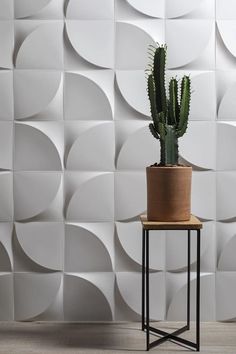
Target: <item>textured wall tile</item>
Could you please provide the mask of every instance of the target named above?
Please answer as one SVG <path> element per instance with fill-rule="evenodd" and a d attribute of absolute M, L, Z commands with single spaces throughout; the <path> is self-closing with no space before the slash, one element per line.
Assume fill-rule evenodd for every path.
<path fill-rule="evenodd" d="M 63 109 L 62 108 L 62 97 L 61 92 L 62 74 L 58 71 L 20 70 L 14 70 L 14 107 L 15 119 L 22 119 L 57 120 L 62 116 Z M 59 105 L 58 102 L 58 97 L 59 99 Z"/>
<path fill-rule="evenodd" d="M 58 23 L 53 22 L 53 23 L 42 24 L 38 26 L 34 31 L 27 34 L 18 50 L 16 58 L 16 67 L 20 69 L 58 69 L 58 70 L 63 68 L 63 44 L 62 40 L 63 30 L 63 23 L 58 22 Z M 41 53 L 45 53 L 42 56 Z"/>
<path fill-rule="evenodd" d="M 113 173 L 85 172 L 80 173 L 66 173 L 66 218 L 71 221 L 100 222 L 112 221 L 114 217 L 114 178 Z"/>
<path fill-rule="evenodd" d="M 114 0 L 100 0 L 99 3 L 94 3 L 94 1 L 92 0 L 69 0 L 67 7 L 66 16 L 68 19 L 87 20 L 104 20 L 113 19 L 114 17 Z"/>
<path fill-rule="evenodd" d="M 169 18 L 194 18 L 192 19 L 200 18 L 204 18 L 208 19 L 210 18 L 214 18 L 215 14 L 215 0 L 181 0 L 177 2 L 174 0 L 166 0 L 166 17 Z"/>
<path fill-rule="evenodd" d="M 13 58 L 14 38 L 14 31 L 13 22 L 9 21 L 0 21 L 0 40 L 1 44 L 0 63 L 0 68 L 5 68 L 3 69 L 12 68 L 13 64 Z"/>
<path fill-rule="evenodd" d="M 126 317 L 124 311 L 125 307 L 127 313 L 131 312 L 133 321 L 137 315 L 140 321 L 141 313 L 140 299 L 141 291 L 141 273 L 127 272 L 116 273 L 116 280 L 117 294 L 116 305 L 117 307 L 116 320 L 125 320 Z M 166 296 L 165 287 L 165 277 L 163 272 L 156 272 L 150 274 L 150 303 L 154 305 L 150 309 L 150 317 L 154 320 L 163 320 L 165 316 L 165 294 Z"/>
<path fill-rule="evenodd" d="M 26 220 L 34 217 L 38 217 L 42 219 L 46 218 L 47 219 L 60 220 L 60 216 L 62 207 L 62 176 L 60 172 L 16 172 L 14 176 L 14 212 L 16 220 Z"/>
<path fill-rule="evenodd" d="M 115 215 L 117 220 L 127 220 L 138 216 L 145 211 L 146 207 L 146 200 L 145 177 L 145 172 L 128 172 L 115 172 Z"/>
<path fill-rule="evenodd" d="M 114 75 L 112 71 L 108 70 L 104 71 L 96 71 L 90 72 L 86 71 L 80 72 L 69 72 L 65 74 L 65 85 L 64 89 L 65 109 L 65 119 L 72 120 L 113 120 L 114 104 L 113 87 L 114 79 Z"/>
<path fill-rule="evenodd" d="M 15 293 L 14 300 L 15 320 L 24 320 L 33 318 L 46 311 L 50 307 L 54 300 L 60 288 L 62 277 L 60 273 L 43 274 L 37 273 L 15 273 L 14 276 L 14 289 Z"/>
<path fill-rule="evenodd" d="M 235 320 L 236 316 L 236 306 L 235 302 L 236 290 L 235 284 L 236 274 L 235 272 L 217 272 L 216 275 L 216 320 L 220 321 L 229 320 Z"/>
<path fill-rule="evenodd" d="M 189 122 L 188 129 L 188 134 L 184 135 L 179 143 L 180 147 L 179 152 L 181 157 L 182 157 L 190 164 L 203 169 L 215 169 L 215 157 L 216 153 L 215 148 L 215 143 L 216 135 L 215 131 L 216 127 L 214 122 Z M 199 145 L 199 137 L 201 137 L 201 142 Z"/>
<path fill-rule="evenodd" d="M 236 202 L 235 197 L 233 193 L 236 179 L 236 172 L 234 171 L 228 171 L 226 172 L 218 172 L 217 175 L 217 202 L 216 206 L 217 212 L 217 216 L 218 220 L 228 220 L 235 218 L 235 206 Z"/>
<path fill-rule="evenodd" d="M 66 29 L 68 37 L 75 51 L 83 58 L 87 61 L 99 67 L 108 68 L 114 68 L 114 52 L 113 48 L 114 38 L 114 24 L 112 20 L 103 20 L 97 21 L 70 20 L 66 20 Z M 101 45 L 103 49 L 101 51 Z"/>
<path fill-rule="evenodd" d="M 230 19 L 236 19 L 236 5 L 234 0 L 226 0 L 228 1 L 220 0 L 216 0 L 216 18 L 219 19 L 229 20 Z"/>
<path fill-rule="evenodd" d="M 141 269 L 142 259 L 141 249 L 142 241 L 142 228 L 140 222 L 128 222 L 130 223 L 122 222 L 116 222 L 117 236 L 120 244 L 123 250 L 123 253 L 120 259 L 116 259 L 116 270 L 126 266 L 127 262 L 127 258 L 138 265 L 139 270 Z M 150 232 L 150 268 L 154 270 L 164 270 L 165 266 L 165 232 Z"/>
<path fill-rule="evenodd" d="M 25 19 L 23 18 L 32 19 L 38 19 L 36 18 L 45 19 L 53 19 L 62 18 L 63 16 L 63 9 L 64 1 L 62 0 L 39 0 L 35 1 L 27 0 L 14 0 L 15 18 L 20 19 Z"/>
<path fill-rule="evenodd" d="M 189 66 L 188 68 L 201 69 L 214 69 L 215 60 L 214 21 L 207 20 L 168 20 L 166 24 L 166 42 L 168 46 L 168 55 L 167 64 L 169 68 L 177 68 Z M 176 41 L 176 37 L 181 38 L 181 42 Z"/>
<path fill-rule="evenodd" d="M 187 298 L 187 273 L 179 273 L 178 275 L 169 273 L 167 275 L 167 304 L 168 302 L 167 311 L 167 320 L 174 321 L 179 320 L 186 321 L 186 304 Z M 216 316 L 215 311 L 215 275 L 208 273 L 202 273 L 200 281 L 201 281 L 201 321 L 214 321 Z M 190 312 L 191 320 L 194 321 L 196 317 L 195 315 L 196 291 L 196 285 L 195 272 L 193 275 L 191 272 L 191 305 Z"/>
<path fill-rule="evenodd" d="M 168 231 L 166 235 L 166 270 L 176 272 L 187 271 L 187 231 Z M 214 222 L 204 222 L 201 237 L 201 272 L 215 272 L 216 266 L 216 249 L 215 230 L 215 226 Z M 191 265 L 195 266 L 196 262 L 197 238 L 196 232 L 192 231 L 191 234 Z"/>
<path fill-rule="evenodd" d="M 235 152 L 236 88 L 235 4 L 233 0 L 98 0 L 0 0 L 0 7 L 0 207 L 0 270 L 2 274 L 0 278 L 0 319 L 5 320 L 105 320 L 140 320 L 141 256 L 141 226 L 138 218 L 146 209 L 146 186 L 145 167 L 159 161 L 159 143 L 149 134 L 150 111 L 146 91 L 145 70 L 150 60 L 147 55 L 148 45 L 168 43 L 166 86 L 170 77 L 190 75 L 192 82 L 192 98 L 188 132 L 180 142 L 180 162 L 193 166 L 192 197 L 192 210 L 204 223 L 201 252 L 202 320 L 227 320 L 236 318 L 234 311 L 235 233 Z M 150 248 L 152 319 L 185 320 L 186 304 L 186 235 L 181 232 L 152 232 L 150 236 Z M 192 233 L 192 318 L 194 318 L 196 251 L 196 235 Z"/>
<path fill-rule="evenodd" d="M 28 258 L 42 267 L 47 268 L 51 270 L 63 270 L 64 243 L 64 223 L 46 222 L 31 222 L 29 223 L 15 223 L 16 232 L 16 236 L 20 246 L 25 254 Z M 34 246 L 37 244 L 37 247 Z"/>
<path fill-rule="evenodd" d="M 65 227 L 65 272 L 110 272 L 113 270 L 114 258 L 114 228 L 113 223 L 67 223 Z"/>
<path fill-rule="evenodd" d="M 216 232 L 217 230 L 217 258 L 218 262 L 217 265 L 219 270 L 222 271 L 234 271 L 236 268 L 235 254 L 236 240 L 236 223 L 232 222 L 228 223 L 218 222 Z"/>
<path fill-rule="evenodd" d="M 13 137 L 13 124 L 10 122 L 1 122 L 0 120 L 0 169 L 12 170 L 12 157 Z"/>
<path fill-rule="evenodd" d="M 150 134 L 148 126 L 148 122 L 140 121 L 141 122 L 129 121 L 121 121 L 115 123 L 116 133 L 116 154 L 117 170 L 143 170 L 149 165 L 159 161 L 159 141 L 155 140 Z"/>
<path fill-rule="evenodd" d="M 8 273 L 2 274 L 1 272 L 0 279 L 0 310 L 1 312 L 0 317 L 1 321 L 12 321 L 14 318 L 14 303 L 13 278 L 13 274 Z"/>
<path fill-rule="evenodd" d="M 94 283 L 94 279 L 93 272 L 87 275 L 74 273 L 72 274 L 65 274 L 64 279 L 64 306 L 65 320 L 80 321 L 109 321 L 113 319 L 113 309 L 111 306 L 111 301 L 108 297 L 112 297 L 113 293 L 111 288 L 114 288 L 114 278 L 113 274 L 107 274 L 105 275 L 97 273 L 98 284 Z M 105 285 L 106 291 L 101 288 L 101 284 Z"/>
<path fill-rule="evenodd" d="M 147 51 L 150 44 L 155 46 L 155 42 L 164 43 L 164 21 L 160 20 L 140 20 L 138 21 L 127 21 L 122 22 L 120 21 L 116 23 L 116 69 L 121 70 L 143 70 L 146 68 L 149 61 Z"/>
<path fill-rule="evenodd" d="M 226 70 L 226 69 L 230 69 L 234 70 L 235 69 L 235 65 L 236 47 L 234 43 L 234 35 L 236 27 L 236 20 L 217 20 L 217 31 L 218 37 L 217 35 L 216 57 L 216 65 L 217 69 Z"/>
<path fill-rule="evenodd" d="M 65 129 L 66 143 L 66 166 L 67 170 L 85 170 L 110 171 L 114 169 L 115 155 L 115 151 L 114 126 L 113 122 L 91 122 L 90 124 L 87 122 L 67 122 Z"/>
<path fill-rule="evenodd" d="M 0 251 L 0 272 L 10 272 L 13 268 L 13 255 L 12 248 L 13 228 L 13 223 L 7 222 L 1 222 L 0 225 L 0 246 L 1 244 Z"/>
<path fill-rule="evenodd" d="M 1 201 L 0 208 L 0 221 L 12 221 L 13 217 L 13 176 L 12 172 L 0 172 L 0 197 Z"/>
<path fill-rule="evenodd" d="M 12 19 L 14 15 L 14 11 L 13 0 L 2 0 L 0 4 L 0 20 Z"/>
<path fill-rule="evenodd" d="M 13 78 L 12 71 L 4 70 L 5 71 L 0 71 L 0 104 L 1 108 L 0 115 L 0 120 L 12 120 L 13 118 L 13 110 L 14 112 L 13 105 L 13 87 L 12 82 L 13 84 Z"/>

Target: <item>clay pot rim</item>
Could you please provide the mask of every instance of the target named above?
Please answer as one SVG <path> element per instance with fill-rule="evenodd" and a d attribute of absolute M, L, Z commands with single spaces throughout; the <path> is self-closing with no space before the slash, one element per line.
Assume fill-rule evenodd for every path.
<path fill-rule="evenodd" d="M 192 169 L 192 166 L 181 166 L 175 165 L 177 166 L 147 166 L 146 169 L 160 169 L 165 170 L 170 169 L 168 170 L 181 169 Z"/>

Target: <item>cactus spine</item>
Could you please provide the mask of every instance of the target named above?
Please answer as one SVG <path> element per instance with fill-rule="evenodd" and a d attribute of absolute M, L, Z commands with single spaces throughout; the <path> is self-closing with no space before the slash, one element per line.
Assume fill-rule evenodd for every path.
<path fill-rule="evenodd" d="M 167 97 L 165 85 L 165 71 L 167 46 L 160 46 L 156 47 L 150 46 L 149 50 L 149 54 L 151 57 L 151 62 L 147 70 L 147 90 L 150 103 L 150 108 L 152 119 L 152 123 L 149 124 L 150 131 L 156 139 L 160 140 L 161 154 L 161 158 L 160 165 L 164 166 L 171 165 L 178 165 L 178 138 L 183 136 L 187 129 L 190 106 L 191 92 L 191 84 L 190 77 L 185 75 L 181 80 L 180 95 L 180 99 L 178 93 L 178 82 L 176 78 L 171 78 L 168 87 L 168 97 Z"/>

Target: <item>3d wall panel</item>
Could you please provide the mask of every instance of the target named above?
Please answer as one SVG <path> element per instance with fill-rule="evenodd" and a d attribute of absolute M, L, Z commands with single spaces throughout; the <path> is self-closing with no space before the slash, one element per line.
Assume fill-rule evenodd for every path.
<path fill-rule="evenodd" d="M 204 223 L 201 254 L 202 320 L 231 320 L 236 318 L 236 156 L 236 4 L 234 0 L 0 0 L 0 299 L 0 320 L 66 320 L 70 321 L 123 320 L 140 320 L 141 260 L 141 228 L 137 217 L 146 210 L 146 192 L 145 167 L 159 160 L 159 146 L 147 130 L 150 118 L 144 71 L 148 63 L 147 46 L 158 42 L 168 44 L 168 77 L 191 73 L 193 92 L 188 134 L 180 141 L 181 159 L 193 167 L 192 210 Z M 151 314 L 153 319 L 184 320 L 186 313 L 186 236 L 181 232 L 160 232 L 151 235 Z M 194 319 L 195 259 L 196 243 L 193 235 L 192 250 L 192 290 Z"/>

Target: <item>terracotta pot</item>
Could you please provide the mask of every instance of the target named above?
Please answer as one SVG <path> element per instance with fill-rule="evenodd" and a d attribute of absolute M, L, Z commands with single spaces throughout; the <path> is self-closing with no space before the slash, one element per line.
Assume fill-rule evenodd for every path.
<path fill-rule="evenodd" d="M 190 219 L 191 205 L 191 187 L 192 167 L 177 166 L 175 167 L 146 167 L 147 185 L 147 216 L 148 220 L 159 221 L 185 221 Z"/>

